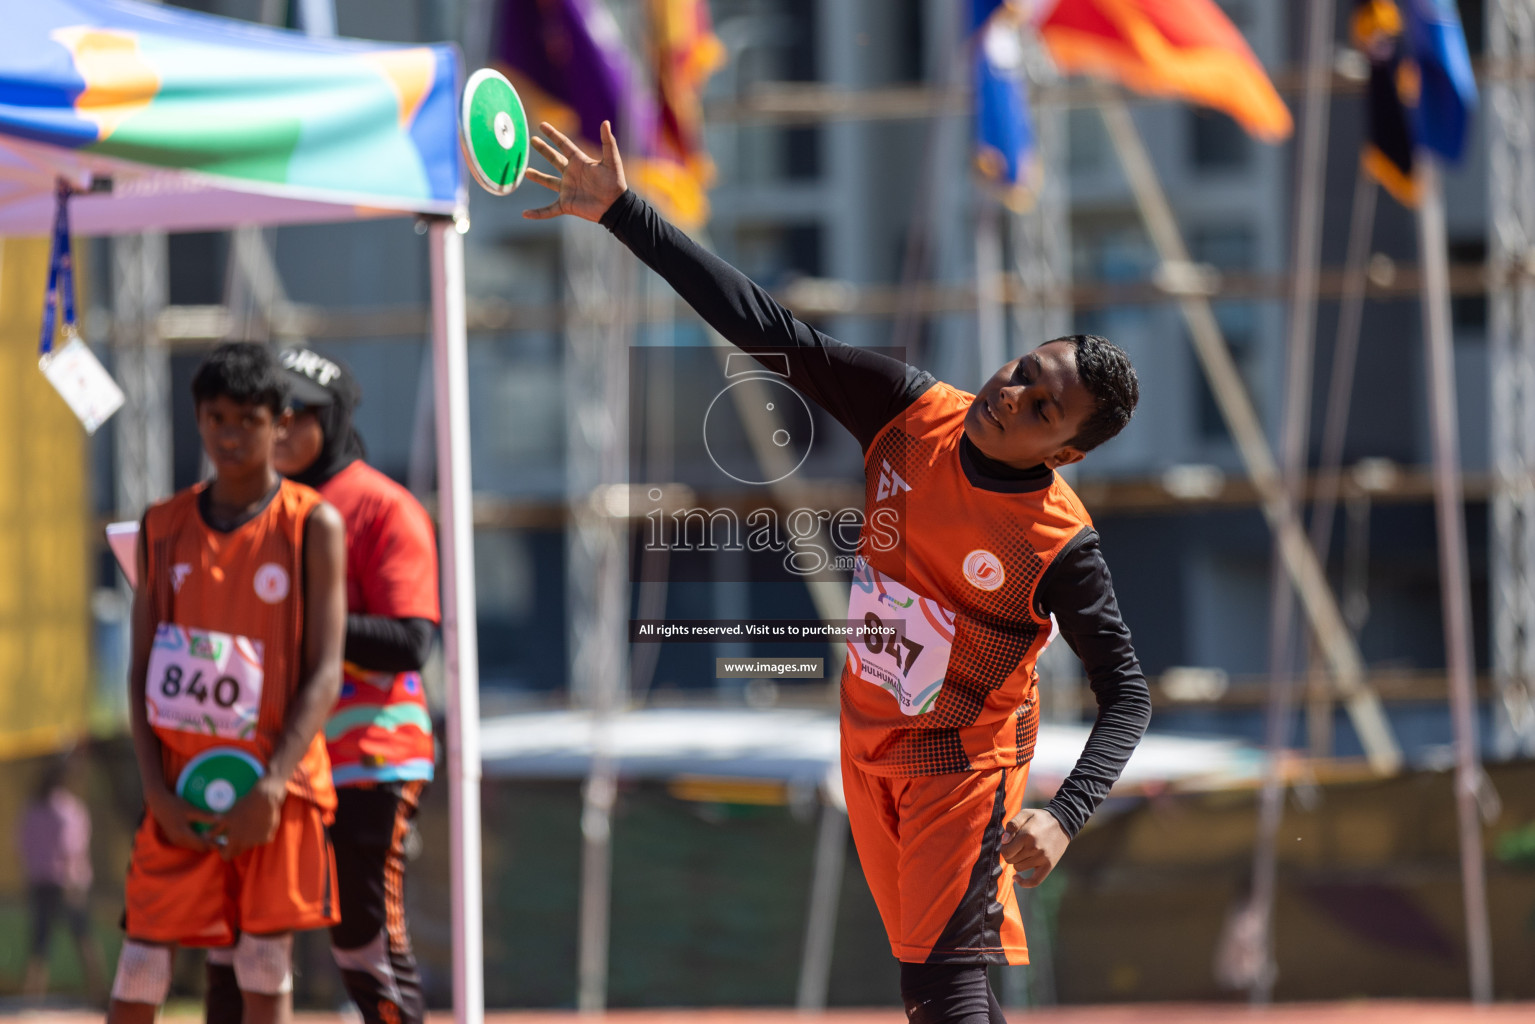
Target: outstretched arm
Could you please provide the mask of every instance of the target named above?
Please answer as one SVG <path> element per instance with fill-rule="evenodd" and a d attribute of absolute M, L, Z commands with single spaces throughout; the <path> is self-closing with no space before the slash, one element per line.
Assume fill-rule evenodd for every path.
<path fill-rule="evenodd" d="M 621 157 L 609 125 L 604 121 L 602 160 L 594 160 L 546 122 L 540 128 L 559 148 L 539 138 L 533 144 L 562 174 L 528 170 L 528 178 L 559 193 L 555 202 L 523 215 L 534 220 L 569 215 L 601 223 L 657 273 L 724 338 L 748 353 L 776 352 L 788 355 L 790 383 L 836 418 L 867 448 L 881 428 L 934 384 L 933 376 L 878 352 L 841 343 L 805 324 L 743 274 L 667 222 L 627 187 Z"/>

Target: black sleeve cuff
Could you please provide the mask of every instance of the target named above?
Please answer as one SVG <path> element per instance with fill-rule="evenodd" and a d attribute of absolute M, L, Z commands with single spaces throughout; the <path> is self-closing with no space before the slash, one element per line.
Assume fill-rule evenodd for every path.
<path fill-rule="evenodd" d="M 611 232 L 616 234 L 619 226 L 634 210 L 644 202 L 632 189 L 628 189 L 617 199 L 612 203 L 599 220 L 599 224 Z"/>

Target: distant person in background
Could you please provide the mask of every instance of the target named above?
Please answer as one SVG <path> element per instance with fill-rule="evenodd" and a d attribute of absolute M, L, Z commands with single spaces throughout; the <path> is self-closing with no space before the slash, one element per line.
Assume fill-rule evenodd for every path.
<path fill-rule="evenodd" d="M 50 942 L 55 924 L 62 918 L 74 940 L 91 1000 L 99 1002 L 104 991 L 102 958 L 89 929 L 88 898 L 93 877 L 90 857 L 91 819 L 85 804 L 67 788 L 69 762 L 61 757 L 45 768 L 33 797 L 22 815 L 19 838 L 33 928 L 22 994 L 33 999 L 44 997 L 48 987 Z"/>
<path fill-rule="evenodd" d="M 357 382 L 343 365 L 306 349 L 289 349 L 280 355 L 290 383 L 293 426 L 276 444 L 274 465 L 289 479 L 316 488 L 345 521 L 348 607 L 343 688 L 325 731 L 338 797 L 338 811 L 331 835 L 337 857 L 341 922 L 330 930 L 333 953 L 348 992 L 368 1024 L 420 1024 L 425 1012 L 419 974 L 406 924 L 404 903 L 405 843 L 424 788 L 433 776 L 434 742 L 420 672 L 431 648 L 440 618 L 437 556 L 432 522 L 418 501 L 404 488 L 365 462 L 365 449 L 352 424 L 361 396 Z M 232 998 L 233 974 L 210 957 L 208 1024 L 238 1024 L 239 1002 Z"/>

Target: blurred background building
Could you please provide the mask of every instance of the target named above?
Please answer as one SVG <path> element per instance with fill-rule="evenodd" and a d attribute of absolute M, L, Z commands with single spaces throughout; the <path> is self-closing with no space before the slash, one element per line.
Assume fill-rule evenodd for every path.
<path fill-rule="evenodd" d="M 710 7 L 727 59 L 705 88 L 706 144 L 718 170 L 705 242 L 836 338 L 863 345 L 894 345 L 947 381 L 974 389 L 983 378 L 974 300 L 977 205 L 965 95 L 967 57 L 952 0 L 718 0 Z M 1157 261 L 1096 109 L 1080 94 L 1061 88 L 1039 100 L 1060 125 L 1050 169 L 1068 204 L 1070 330 L 1101 332 L 1130 351 L 1143 381 L 1143 403 L 1129 429 L 1081 465 L 1076 481 L 1100 527 L 1125 615 L 1149 676 L 1172 674 L 1155 727 L 1261 736 L 1260 678 L 1267 668 L 1270 540 L 1174 302 L 1152 283 Z M 569 661 L 564 645 L 566 443 L 561 326 L 570 290 L 561 225 L 520 220 L 544 191 L 530 184 L 507 200 L 472 193 L 469 243 L 471 364 L 482 687 L 487 710 L 562 699 Z M 306 339 L 355 366 L 367 395 L 359 420 L 375 464 L 425 495 L 434 486 L 423 242 L 404 221 L 266 231 L 275 295 L 251 294 L 226 234 L 169 237 L 164 325 L 170 353 L 170 485 L 188 485 L 201 471 L 185 382 L 213 332 Z M 1411 757 L 1429 756 L 1450 738 L 1435 679 L 1443 666 L 1420 348 L 1412 214 L 1386 199 L 1378 204 L 1372 277 L 1343 461 L 1355 474 L 1329 563 L 1370 668 L 1392 699 L 1389 710 Z M 1222 114 L 1169 102 L 1139 101 L 1133 109 L 1195 258 L 1221 275 L 1215 310 L 1270 436 L 1277 436 L 1293 211 L 1293 144 L 1263 145 Z M 1454 314 L 1479 666 L 1486 666 L 1488 392 L 1485 294 L 1473 286 L 1456 295 Z M 494 59 L 498 5 L 486 0 L 339 0 L 334 9 L 339 33 L 400 42 L 453 37 L 474 63 Z M 1331 120 L 1322 267 L 1342 266 L 1363 117 L 1360 86 L 1338 77 Z M 1449 229 L 1458 282 L 1486 262 L 1487 157 L 1479 133 L 1465 162 L 1448 173 Z M 1234 0 L 1222 4 L 1295 107 L 1298 95 L 1299 14 L 1284 6 Z M 635 344 L 702 344 L 702 325 L 648 282 Z M 663 654 L 651 690 L 703 697 L 716 686 L 698 651 Z M 1318 449 L 1339 294 L 1336 280 L 1320 297 L 1312 448 Z M 278 17 L 300 27 L 306 4 L 190 0 L 182 5 L 237 18 Z M 1318 703 L 1310 724 L 1315 754 L 1358 754 L 1350 726 Z M 96 442 L 97 511 L 116 515 L 115 446 L 110 426 Z M 810 470 L 826 481 L 858 481 L 857 449 L 830 441 Z M 673 587 L 667 612 L 686 617 L 691 603 L 744 607 L 725 581 L 713 591 Z M 1042 339 L 1022 302 L 1006 320 L 1008 357 Z M 103 243 L 93 324 L 107 325 L 112 273 Z M 1474 57 L 1482 51 L 1482 4 L 1468 1 L 1461 11 Z M 1007 269 L 1027 227 L 1013 214 L 1001 218 Z M 774 587 L 780 618 L 810 612 L 809 597 Z M 636 22 L 635 4 L 614 3 L 616 18 Z M 114 586 L 104 554 L 98 583 Z"/>

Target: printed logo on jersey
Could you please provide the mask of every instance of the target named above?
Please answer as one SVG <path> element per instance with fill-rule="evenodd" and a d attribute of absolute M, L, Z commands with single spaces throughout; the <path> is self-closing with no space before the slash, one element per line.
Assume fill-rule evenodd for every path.
<path fill-rule="evenodd" d="M 888 460 L 882 460 L 880 477 L 877 487 L 876 502 L 882 502 L 899 493 L 911 491 L 910 487 L 891 466 Z"/>
<path fill-rule="evenodd" d="M 970 552 L 965 558 L 962 564 L 962 569 L 966 580 L 977 588 L 986 591 L 993 591 L 1001 587 L 1005 579 L 1005 574 L 1000 560 L 992 553 L 984 549 L 977 549 Z"/>
<path fill-rule="evenodd" d="M 288 596 L 290 588 L 289 575 L 282 566 L 270 562 L 262 565 L 257 569 L 254 578 L 254 590 L 258 597 L 266 603 L 273 604 L 280 602 Z"/>
<path fill-rule="evenodd" d="M 189 563 L 176 563 L 172 565 L 171 574 L 173 589 L 173 593 L 178 592 L 185 581 L 193 570 Z"/>

